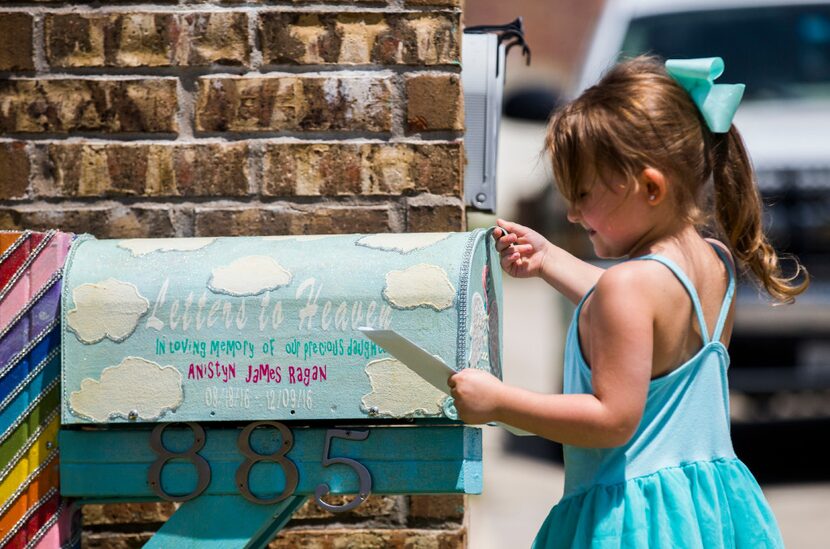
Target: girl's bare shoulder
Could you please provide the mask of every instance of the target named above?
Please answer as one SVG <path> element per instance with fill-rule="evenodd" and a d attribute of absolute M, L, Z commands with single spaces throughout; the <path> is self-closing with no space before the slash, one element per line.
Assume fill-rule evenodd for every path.
<path fill-rule="evenodd" d="M 658 261 L 650 260 L 629 260 L 610 267 L 602 274 L 596 286 L 594 299 L 607 302 L 612 301 L 620 304 L 637 305 L 641 306 L 650 304 L 664 303 L 679 296 L 683 292 L 682 285 L 678 293 L 678 285 L 672 272 Z"/>
<path fill-rule="evenodd" d="M 605 270 L 597 284 L 597 290 L 617 291 L 627 289 L 631 291 L 651 291 L 662 285 L 671 283 L 674 277 L 670 270 L 656 260 L 635 259 L 619 263 Z"/>
<path fill-rule="evenodd" d="M 720 250 L 729 261 L 734 271 L 735 263 L 734 258 L 728 246 L 719 240 L 712 238 L 704 238 L 705 241 L 712 245 L 716 248 Z"/>

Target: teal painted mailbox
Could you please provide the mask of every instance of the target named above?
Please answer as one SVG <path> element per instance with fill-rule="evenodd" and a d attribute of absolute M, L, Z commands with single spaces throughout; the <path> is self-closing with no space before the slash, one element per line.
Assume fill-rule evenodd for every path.
<path fill-rule="evenodd" d="M 371 493 L 478 493 L 481 488 L 481 431 L 458 423 L 451 399 L 364 337 L 358 327 L 393 329 L 456 369 L 481 368 L 501 377 L 501 271 L 490 231 L 478 230 L 467 233 L 390 234 L 105 240 L 79 236 L 73 244 L 66 263 L 62 299 L 62 493 L 92 500 L 124 501 L 160 498 L 186 502 L 153 540 L 160 546 L 210 540 L 223 547 L 266 543 L 310 494 L 325 508 L 337 512 L 358 506 Z M 327 493 L 357 493 L 357 498 L 339 508 L 323 501 Z"/>
<path fill-rule="evenodd" d="M 485 230 L 466 233 L 447 233 L 169 239 L 103 240 L 78 237 L 71 250 L 65 267 L 63 305 L 63 424 L 109 424 L 154 421 L 322 420 L 337 421 L 371 418 L 446 418 L 445 395 L 422 380 L 362 335 L 358 327 L 392 328 L 458 369 L 472 367 L 489 370 L 500 377 L 499 312 L 500 268 Z"/>

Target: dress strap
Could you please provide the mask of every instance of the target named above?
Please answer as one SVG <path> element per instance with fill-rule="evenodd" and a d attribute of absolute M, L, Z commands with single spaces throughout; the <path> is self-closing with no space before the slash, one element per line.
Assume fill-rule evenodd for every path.
<path fill-rule="evenodd" d="M 669 268 L 682 284 L 691 298 L 699 323 L 701 332 L 701 336 L 704 346 L 710 342 L 709 334 L 703 313 L 701 303 L 695 288 L 687 276 L 679 266 L 671 260 L 661 255 L 655 254 L 648 255 L 632 258 L 634 260 L 654 260 L 659 262 Z"/>
<path fill-rule="evenodd" d="M 712 337 L 712 341 L 719 341 L 724 328 L 735 290 L 735 275 L 732 263 L 724 251 L 720 246 L 710 242 L 713 247 L 725 265 L 729 278 L 727 289 Z"/>
<path fill-rule="evenodd" d="M 596 285 L 589 288 L 589 289 L 582 297 L 578 303 L 576 308 L 577 310 L 581 310 L 581 309 L 588 298 L 593 292 L 596 288 Z"/>

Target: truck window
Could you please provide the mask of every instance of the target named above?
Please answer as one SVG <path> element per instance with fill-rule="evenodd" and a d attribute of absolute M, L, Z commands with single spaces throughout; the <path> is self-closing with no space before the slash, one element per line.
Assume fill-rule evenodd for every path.
<path fill-rule="evenodd" d="M 722 82 L 742 82 L 747 84 L 745 100 L 804 98 L 830 98 L 830 5 L 792 5 L 786 6 L 709 10 L 654 15 L 632 20 L 622 50 L 626 57 L 649 51 L 667 58 L 686 58 L 720 56 L 726 60 L 726 69 L 722 78 Z"/>

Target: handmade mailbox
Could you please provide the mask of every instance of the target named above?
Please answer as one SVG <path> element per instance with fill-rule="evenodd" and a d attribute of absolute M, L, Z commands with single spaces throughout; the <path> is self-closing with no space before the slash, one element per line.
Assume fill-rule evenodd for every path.
<path fill-rule="evenodd" d="M 267 542 L 309 494 L 332 512 L 354 508 L 373 493 L 478 493 L 481 488 L 481 431 L 458 422 L 452 400 L 363 336 L 359 327 L 393 329 L 456 368 L 481 368 L 501 377 L 501 269 L 489 230 L 449 233 L 105 240 L 82 236 L 75 239 L 66 261 L 62 291 L 61 446 L 61 493 L 94 500 L 143 500 L 159 498 L 186 502 L 153 540 L 160 546 L 192 540 L 197 529 L 200 546 Z M 357 497 L 340 507 L 324 502 L 327 493 L 356 493 Z"/>

